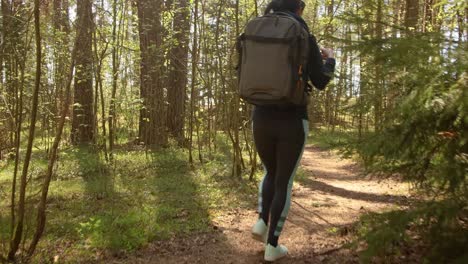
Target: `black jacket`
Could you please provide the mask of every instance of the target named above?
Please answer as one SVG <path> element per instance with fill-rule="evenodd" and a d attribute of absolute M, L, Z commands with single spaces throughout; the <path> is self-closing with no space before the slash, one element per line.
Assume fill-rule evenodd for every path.
<path fill-rule="evenodd" d="M 323 90 L 333 77 L 336 62 L 334 58 L 329 58 L 323 63 L 321 52 L 319 48 L 315 37 L 311 34 L 308 26 L 303 18 L 294 13 L 290 12 L 286 12 L 300 22 L 309 34 L 309 38 L 310 48 L 308 64 L 308 70 L 307 68 L 309 78 L 313 85 L 318 89 Z"/>

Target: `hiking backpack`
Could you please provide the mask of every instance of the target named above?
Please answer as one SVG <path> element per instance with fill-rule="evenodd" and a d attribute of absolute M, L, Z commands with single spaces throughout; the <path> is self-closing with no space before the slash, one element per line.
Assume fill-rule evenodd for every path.
<path fill-rule="evenodd" d="M 299 21 L 287 13 L 276 12 L 253 19 L 246 26 L 244 33 L 238 38 L 237 45 L 239 56 L 238 72 L 240 97 L 253 105 L 275 105 L 279 106 L 298 105 L 306 105 L 308 101 L 307 82 L 307 64 L 309 52 L 309 34 Z"/>

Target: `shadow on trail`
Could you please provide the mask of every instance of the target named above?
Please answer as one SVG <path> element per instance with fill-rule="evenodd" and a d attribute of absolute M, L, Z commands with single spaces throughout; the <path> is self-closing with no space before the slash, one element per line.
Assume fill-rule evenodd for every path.
<path fill-rule="evenodd" d="M 336 167 L 339 168 L 334 170 L 325 168 L 320 168 L 314 167 L 314 164 L 307 164 L 303 164 L 309 168 L 308 172 L 313 178 L 318 179 L 328 180 L 345 181 L 365 181 L 370 179 L 364 173 L 356 170 L 357 165 L 341 165 Z"/>
<path fill-rule="evenodd" d="M 376 194 L 363 192 L 353 191 L 331 185 L 320 181 L 309 179 L 304 179 L 300 182 L 306 187 L 314 191 L 322 192 L 332 194 L 330 195 L 338 196 L 349 199 L 358 200 L 369 202 L 391 204 L 406 205 L 412 202 L 412 199 L 408 198 L 404 196 L 385 194 Z"/>
<path fill-rule="evenodd" d="M 293 206 L 297 206 L 306 213 L 302 214 L 298 210 L 294 210 L 294 209 L 290 211 L 290 216 L 288 217 L 288 221 L 297 226 L 305 229 L 310 232 L 313 232 L 320 228 L 322 229 L 332 227 L 339 227 L 326 219 L 319 214 L 294 201 L 292 202 Z M 313 218 L 316 217 L 320 222 Z"/>
<path fill-rule="evenodd" d="M 348 182 L 353 186 L 362 186 L 367 183 L 376 182 L 380 180 L 363 174 L 359 166 L 353 163 L 343 162 L 343 164 L 339 164 L 338 159 L 330 159 L 331 153 L 323 150 L 314 146 L 308 146 L 305 151 L 313 152 L 315 156 L 309 157 L 306 156 L 303 160 L 304 169 L 302 175 L 296 176 L 296 181 L 309 189 L 324 194 L 329 194 L 333 196 L 338 196 L 343 198 L 375 203 L 389 204 L 406 205 L 414 200 L 405 196 L 386 194 L 378 194 L 347 189 L 340 186 Z M 319 165 L 314 164 L 314 157 L 318 160 Z M 336 187 L 334 184 L 336 180 Z"/>

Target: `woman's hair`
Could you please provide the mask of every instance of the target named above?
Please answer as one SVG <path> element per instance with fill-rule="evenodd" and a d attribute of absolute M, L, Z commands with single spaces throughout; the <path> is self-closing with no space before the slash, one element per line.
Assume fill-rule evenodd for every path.
<path fill-rule="evenodd" d="M 305 3 L 303 1 L 299 0 L 272 0 L 267 6 L 265 10 L 265 14 L 267 14 L 271 12 L 271 11 L 275 12 L 280 11 L 285 11 L 296 12 L 297 10 L 302 9 L 305 7 Z"/>
<path fill-rule="evenodd" d="M 304 1 L 301 1 L 300 6 L 300 7 L 302 11 L 305 9 L 306 5 Z"/>

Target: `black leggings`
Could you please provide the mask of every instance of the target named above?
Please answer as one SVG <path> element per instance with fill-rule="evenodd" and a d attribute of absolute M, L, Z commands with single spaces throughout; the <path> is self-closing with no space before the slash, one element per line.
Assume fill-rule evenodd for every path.
<path fill-rule="evenodd" d="M 262 111 L 255 109 L 253 116 L 253 128 L 254 140 L 260 157 L 265 168 L 265 175 L 259 187 L 259 206 L 258 210 L 261 218 L 269 225 L 268 243 L 277 247 L 279 237 L 288 213 L 291 201 L 291 194 L 294 175 L 299 164 L 304 148 L 306 138 L 308 131 L 308 121 L 303 119 L 294 113 L 277 111 Z"/>

